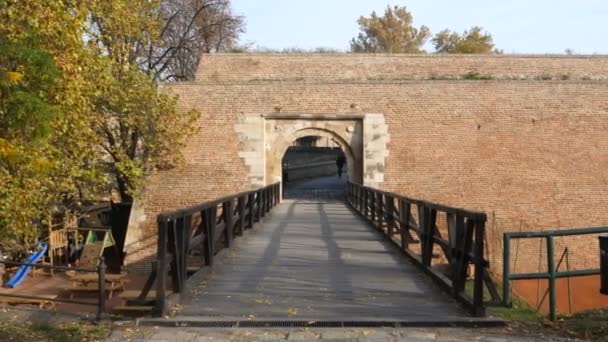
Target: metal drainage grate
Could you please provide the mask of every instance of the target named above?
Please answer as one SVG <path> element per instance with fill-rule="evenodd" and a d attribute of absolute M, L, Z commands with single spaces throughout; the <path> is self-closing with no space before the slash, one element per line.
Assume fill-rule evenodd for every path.
<path fill-rule="evenodd" d="M 315 327 L 318 328 L 323 327 L 327 328 L 338 327 L 343 327 L 342 322 L 336 321 L 240 321 L 238 327 L 244 328 L 276 327 L 285 328 Z"/>
<path fill-rule="evenodd" d="M 187 327 L 210 328 L 232 328 L 238 326 L 239 321 L 166 321 L 166 323 L 174 323 L 172 324 L 164 324 L 161 320 L 154 325 L 169 327 L 167 326 L 176 327 Z"/>
<path fill-rule="evenodd" d="M 179 327 L 206 328 L 393 328 L 416 327 L 500 327 L 505 325 L 504 321 L 487 319 L 477 320 L 473 319 L 471 320 L 422 321 L 300 321 L 278 320 L 254 320 L 232 321 L 179 320 L 177 321 L 157 320 L 143 320 L 138 324 L 148 326 Z"/>
<path fill-rule="evenodd" d="M 344 321 L 346 322 L 341 322 L 343 323 L 343 327 L 350 327 L 371 328 L 377 327 L 380 328 L 395 328 L 400 326 L 400 322 L 390 321 Z"/>

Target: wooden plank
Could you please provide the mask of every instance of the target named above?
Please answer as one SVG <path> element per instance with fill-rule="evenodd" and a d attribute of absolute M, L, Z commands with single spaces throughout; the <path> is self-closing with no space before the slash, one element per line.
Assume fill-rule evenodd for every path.
<path fill-rule="evenodd" d="M 186 316 L 198 316 L 203 318 L 247 317 L 252 314 L 257 319 L 352 320 L 363 319 L 378 320 L 414 317 L 429 320 L 450 317 L 463 317 L 467 315 L 456 302 L 448 297 L 388 241 L 361 219 L 352 215 L 350 210 L 342 203 L 282 203 L 274 209 L 272 217 L 265 221 L 264 226 L 243 237 L 236 252 L 227 255 L 208 278 L 200 279 L 195 276 L 189 279 L 189 287 L 193 289 L 204 285 L 204 292 L 194 290 L 190 293 L 181 313 Z"/>

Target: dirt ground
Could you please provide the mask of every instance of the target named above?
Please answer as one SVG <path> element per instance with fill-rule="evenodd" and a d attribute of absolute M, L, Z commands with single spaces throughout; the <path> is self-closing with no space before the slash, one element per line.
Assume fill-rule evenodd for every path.
<path fill-rule="evenodd" d="M 599 276 L 586 276 L 584 277 L 566 278 L 558 279 L 556 283 L 557 301 L 557 309 L 559 314 L 569 314 L 586 310 L 598 308 L 608 307 L 608 295 L 604 295 L 599 292 L 600 286 L 600 280 Z M 549 308 L 549 296 L 545 294 L 548 285 L 546 280 L 517 280 L 513 282 L 513 293 L 532 307 L 536 309 L 542 301 L 539 311 L 547 315 Z M 543 295 L 545 298 L 543 302 Z"/>
<path fill-rule="evenodd" d="M 68 276 L 63 272 L 57 272 L 52 276 L 48 273 L 44 272 L 40 272 L 35 275 L 30 273 L 24 281 L 20 285 L 15 288 L 10 288 L 0 287 L 0 293 L 27 295 L 57 295 L 59 299 L 69 299 L 70 292 L 66 290 L 71 284 Z M 91 305 L 83 305 L 63 303 L 56 303 L 56 310 L 67 313 L 92 314 L 97 312 L 97 292 L 79 292 L 74 295 L 74 300 L 91 303 Z M 145 275 L 136 275 L 128 274 L 127 279 L 126 290 L 141 290 L 147 278 Z M 116 292 L 111 299 L 107 299 L 106 303 L 109 313 L 112 313 L 112 307 L 123 304 Z"/>

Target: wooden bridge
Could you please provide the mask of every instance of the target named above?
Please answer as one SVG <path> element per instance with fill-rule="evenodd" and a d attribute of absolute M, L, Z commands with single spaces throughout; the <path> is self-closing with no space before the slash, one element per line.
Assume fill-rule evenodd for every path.
<path fill-rule="evenodd" d="M 498 299 L 487 273 L 487 261 L 483 259 L 485 214 L 423 201 L 344 182 L 342 200 L 305 197 L 280 201 L 280 184 L 273 184 L 263 188 L 204 203 L 197 206 L 159 215 L 158 255 L 153 274 L 140 297 L 144 299 L 156 280 L 155 313 L 165 315 L 170 308 L 178 308 L 177 315 L 166 324 L 218 327 L 251 326 L 335 326 L 478 325 L 501 324 L 495 320 L 485 318 L 484 285 L 489 286 L 491 298 Z"/>

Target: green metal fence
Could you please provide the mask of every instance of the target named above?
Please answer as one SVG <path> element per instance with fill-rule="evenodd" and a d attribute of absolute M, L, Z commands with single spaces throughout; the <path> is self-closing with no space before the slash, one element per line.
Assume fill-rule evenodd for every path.
<path fill-rule="evenodd" d="M 561 278 L 594 275 L 600 274 L 600 268 L 561 271 L 557 271 L 555 264 L 554 251 L 554 237 L 608 233 L 608 227 L 592 227 L 588 228 L 583 228 L 559 230 L 524 232 L 510 232 L 504 233 L 503 277 L 503 302 L 505 306 L 511 306 L 511 280 L 538 279 L 548 279 L 550 320 L 555 321 L 557 316 L 556 293 L 556 279 Z M 525 273 L 511 273 L 510 266 L 510 253 L 511 239 L 523 239 L 526 238 L 542 238 L 546 239 L 547 266 L 547 272 Z"/>

